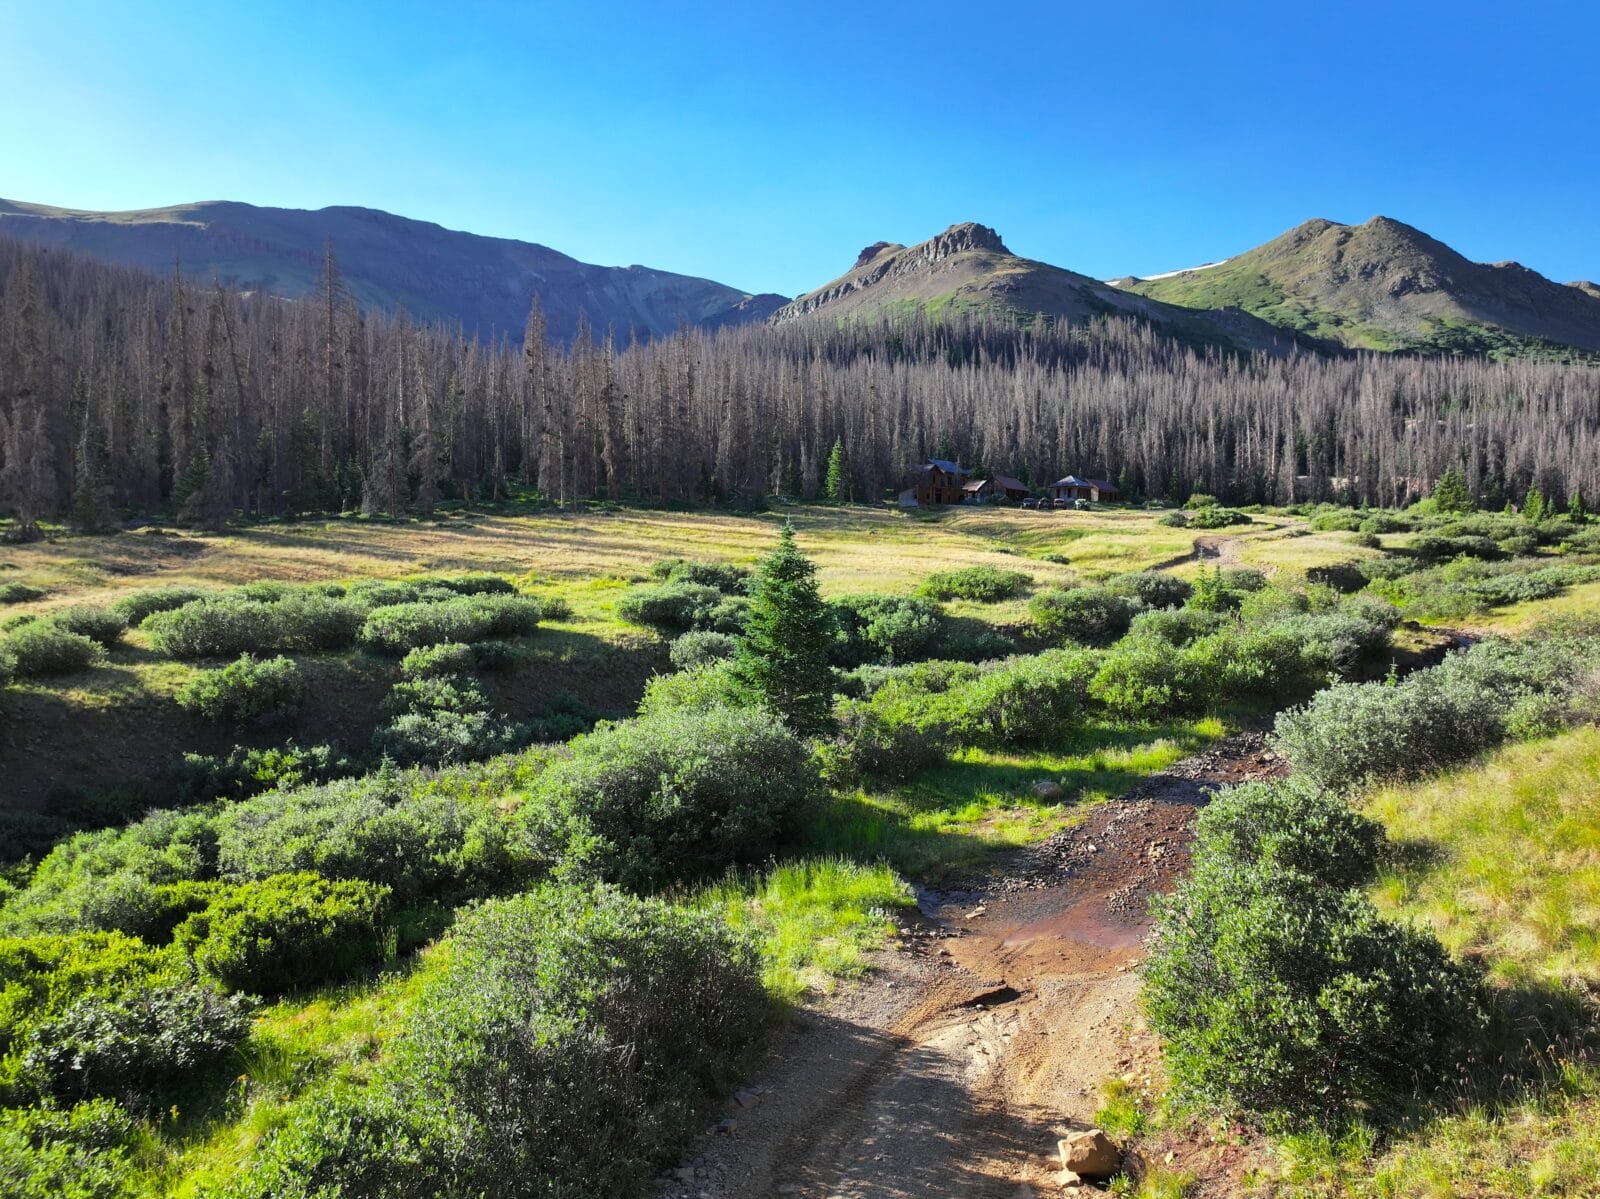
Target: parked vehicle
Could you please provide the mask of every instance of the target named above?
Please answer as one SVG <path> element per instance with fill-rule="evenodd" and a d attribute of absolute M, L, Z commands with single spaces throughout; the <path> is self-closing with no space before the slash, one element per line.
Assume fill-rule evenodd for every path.
<path fill-rule="evenodd" d="M 1037 509 L 1040 505 L 1040 501 L 1032 496 L 1021 501 L 1021 507 L 1025 509 Z"/>

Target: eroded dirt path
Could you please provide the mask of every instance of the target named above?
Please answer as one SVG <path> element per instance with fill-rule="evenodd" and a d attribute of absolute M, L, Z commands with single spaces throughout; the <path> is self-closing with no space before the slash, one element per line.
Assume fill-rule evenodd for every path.
<path fill-rule="evenodd" d="M 1138 1029 L 1136 966 L 1149 928 L 1148 897 L 1170 888 L 1187 864 L 1191 820 L 1212 788 L 1278 771 L 1261 734 L 1242 734 L 1189 759 L 1090 813 L 1083 823 L 1002 861 L 995 874 L 961 889 L 920 894 L 920 918 L 908 923 L 871 978 L 818 1010 L 802 1013 L 748 1089 L 735 1099 L 720 1130 L 707 1135 L 662 1191 L 663 1196 L 751 1199 L 790 1195 L 820 1199 L 1011 1199 L 1056 1194 L 1051 1156 L 1057 1138 L 1092 1122 L 1102 1079 L 1133 1073 L 1149 1041 Z"/>

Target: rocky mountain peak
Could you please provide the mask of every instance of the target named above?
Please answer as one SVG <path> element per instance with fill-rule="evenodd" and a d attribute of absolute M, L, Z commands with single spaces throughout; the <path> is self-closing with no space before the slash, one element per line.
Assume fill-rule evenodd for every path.
<path fill-rule="evenodd" d="M 903 244 L 886 241 L 878 241 L 862 249 L 852 269 L 858 268 L 865 265 L 884 252 L 904 249 Z"/>
<path fill-rule="evenodd" d="M 964 251 L 983 250 L 1001 253 L 1010 253 L 997 232 L 992 228 L 973 222 L 964 222 L 953 225 L 944 232 L 926 243 L 933 257 L 937 258 Z"/>

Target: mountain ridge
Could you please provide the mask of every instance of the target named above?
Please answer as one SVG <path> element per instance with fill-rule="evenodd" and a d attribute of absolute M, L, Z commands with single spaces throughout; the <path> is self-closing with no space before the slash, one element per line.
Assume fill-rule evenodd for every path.
<path fill-rule="evenodd" d="M 1286 354 L 1297 344 L 1297 338 L 1243 311 L 1198 311 L 1139 296 L 1070 270 L 1014 254 L 992 227 L 969 221 L 957 223 L 933 237 L 910 246 L 881 240 L 865 247 L 843 275 L 795 298 L 771 314 L 772 324 L 821 319 L 872 319 L 904 312 L 990 311 L 1030 320 L 1042 316 L 1073 323 L 1117 315 L 1141 319 L 1186 342 Z"/>
<path fill-rule="evenodd" d="M 59 246 L 116 265 L 166 272 L 179 260 L 187 272 L 212 275 L 232 285 L 297 298 L 313 292 L 321 275 L 325 245 L 331 241 L 346 284 L 362 306 L 405 311 L 418 318 L 458 323 L 471 332 L 520 337 L 535 293 L 539 297 L 551 335 L 565 341 L 576 333 L 580 312 L 599 331 L 614 325 L 620 337 L 666 335 L 683 323 L 706 328 L 764 320 L 786 297 L 746 292 L 711 280 L 640 266 L 601 266 L 582 262 L 542 244 L 473 234 L 367 207 L 338 205 L 312 210 L 257 206 L 238 201 L 206 201 L 109 213 L 0 199 L 0 234 L 28 243 Z"/>
<path fill-rule="evenodd" d="M 1554 356 L 1564 346 L 1600 354 L 1600 288 L 1586 281 L 1560 284 L 1516 262 L 1476 263 L 1422 230 L 1381 214 L 1357 226 L 1315 217 L 1256 247 L 1213 264 L 1149 277 L 1129 277 L 1114 281 L 1121 289 L 1175 304 L 1199 307 L 1234 305 L 1281 327 L 1357 349 L 1408 350 Z"/>

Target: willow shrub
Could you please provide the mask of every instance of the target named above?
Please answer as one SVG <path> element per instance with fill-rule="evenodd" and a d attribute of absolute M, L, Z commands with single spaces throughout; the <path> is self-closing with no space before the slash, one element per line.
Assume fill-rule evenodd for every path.
<path fill-rule="evenodd" d="M 10 632 L 0 644 L 13 663 L 13 671 L 17 677 L 35 677 L 69 673 L 87 668 L 104 660 L 105 648 L 94 639 L 61 627 L 47 618 L 24 624 Z"/>
<path fill-rule="evenodd" d="M 385 927 L 390 890 L 385 886 L 354 880 L 332 881 L 309 871 L 274 876 L 229 888 L 177 927 L 173 943 L 189 957 L 201 972 L 234 991 L 270 995 L 344 978 L 385 959 L 388 939 Z"/>
<path fill-rule="evenodd" d="M 175 698 L 180 707 L 209 720 L 236 724 L 259 723 L 285 719 L 297 711 L 304 699 L 304 683 L 299 667 L 286 657 L 257 660 L 245 654 L 225 667 L 199 674 L 177 691 Z"/>
<path fill-rule="evenodd" d="M 1201 853 L 1190 876 L 1172 896 L 1157 899 L 1156 945 L 1144 968 L 1144 999 L 1152 1026 L 1162 1038 L 1166 1063 L 1178 1095 L 1204 1104 L 1251 1113 L 1276 1126 L 1339 1125 L 1356 1118 L 1380 1122 L 1399 1113 L 1450 1077 L 1478 1044 L 1489 1022 L 1480 980 L 1423 930 L 1382 920 L 1364 895 L 1261 860 L 1246 861 Z"/>
<path fill-rule="evenodd" d="M 301 1101 L 214 1196 L 218 1199 L 301 1199 L 338 1195 L 351 1199 L 420 1199 L 441 1194 L 481 1194 L 516 1199 L 558 1199 L 642 1193 L 653 1174 L 682 1150 L 708 1098 L 733 1079 L 761 1041 L 766 1007 L 756 947 L 719 916 L 611 890 L 548 888 L 484 904 L 458 920 L 441 965 L 427 978 L 407 1026 L 391 1045 L 370 1087 L 319 1092 Z"/>
<path fill-rule="evenodd" d="M 777 717 L 763 709 L 714 706 L 703 710 L 669 709 L 601 727 L 572 741 L 568 755 L 555 761 L 534 783 L 521 813 L 526 830 L 538 834 L 582 824 L 596 837 L 595 861 L 606 877 L 638 890 L 718 874 L 730 867 L 759 863 L 780 847 L 806 809 L 822 800 L 822 782 L 808 746 Z"/>
<path fill-rule="evenodd" d="M 1140 607 L 1138 602 L 1099 588 L 1051 589 L 1036 595 L 1028 606 L 1034 628 L 1040 636 L 1058 640 L 1065 639 L 1089 645 L 1105 645 L 1123 636 Z"/>
<path fill-rule="evenodd" d="M 1033 577 L 1022 572 L 981 565 L 934 573 L 919 588 L 920 594 L 934 600 L 952 600 L 957 599 L 986 603 L 992 603 L 1017 596 L 1033 583 Z"/>

